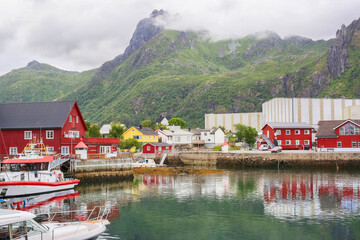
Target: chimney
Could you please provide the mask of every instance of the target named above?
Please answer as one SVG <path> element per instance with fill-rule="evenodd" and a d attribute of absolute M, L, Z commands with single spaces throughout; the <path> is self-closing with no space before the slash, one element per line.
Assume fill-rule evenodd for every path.
<path fill-rule="evenodd" d="M 139 125 L 139 129 L 142 129 L 142 125 Z"/>
<path fill-rule="evenodd" d="M 188 128 L 189 133 L 191 130 L 191 128 Z"/>

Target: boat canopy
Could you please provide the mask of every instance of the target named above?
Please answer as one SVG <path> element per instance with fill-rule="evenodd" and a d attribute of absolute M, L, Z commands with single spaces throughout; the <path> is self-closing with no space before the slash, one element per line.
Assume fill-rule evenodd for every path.
<path fill-rule="evenodd" d="M 37 158 L 19 159 L 7 159 L 1 162 L 3 164 L 18 164 L 35 163 L 52 162 L 53 160 L 53 156 L 45 156 L 41 158 Z"/>
<path fill-rule="evenodd" d="M 23 221 L 30 220 L 34 218 L 35 216 L 34 214 L 27 212 L 14 210 L 0 209 L 0 226 L 1 226 L 18 222 Z"/>

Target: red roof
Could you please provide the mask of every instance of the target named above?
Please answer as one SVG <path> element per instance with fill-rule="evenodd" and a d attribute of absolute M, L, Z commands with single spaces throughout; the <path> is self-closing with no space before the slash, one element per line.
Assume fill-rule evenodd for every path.
<path fill-rule="evenodd" d="M 88 146 L 81 141 L 75 146 L 75 149 L 84 148 L 88 148 Z"/>
<path fill-rule="evenodd" d="M 53 156 L 45 156 L 41 158 L 25 159 L 7 159 L 1 162 L 2 164 L 7 163 L 38 163 L 49 162 L 53 161 Z"/>
<path fill-rule="evenodd" d="M 228 145 L 228 144 L 225 140 L 224 143 L 221 145 L 225 146 Z"/>

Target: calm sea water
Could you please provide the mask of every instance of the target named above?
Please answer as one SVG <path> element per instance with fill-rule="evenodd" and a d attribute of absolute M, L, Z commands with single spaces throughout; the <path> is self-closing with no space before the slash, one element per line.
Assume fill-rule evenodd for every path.
<path fill-rule="evenodd" d="M 13 201 L 13 207 L 21 208 L 36 213 L 46 213 L 52 211 L 75 209 L 91 209 L 95 206 L 106 206 L 111 209 L 110 218 L 111 223 L 100 239 L 142 239 L 146 240 L 165 239 L 197 239 L 201 240 L 238 239 L 360 239 L 360 172 L 290 171 L 264 170 L 242 170 L 223 174 L 195 176 L 194 175 L 166 176 L 150 175 L 136 176 L 133 182 L 120 182 L 89 184 L 84 184 L 76 188 L 75 192 L 69 191 L 41 199 L 30 199 Z"/>

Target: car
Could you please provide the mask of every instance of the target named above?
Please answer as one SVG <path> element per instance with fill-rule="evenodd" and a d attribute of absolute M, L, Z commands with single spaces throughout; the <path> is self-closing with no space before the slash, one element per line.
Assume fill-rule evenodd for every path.
<path fill-rule="evenodd" d="M 259 148 L 260 151 L 265 151 L 269 150 L 268 146 L 266 144 L 262 144 Z"/>
<path fill-rule="evenodd" d="M 271 153 L 277 153 L 282 152 L 282 147 L 280 146 L 275 146 L 275 147 L 271 149 Z"/>

